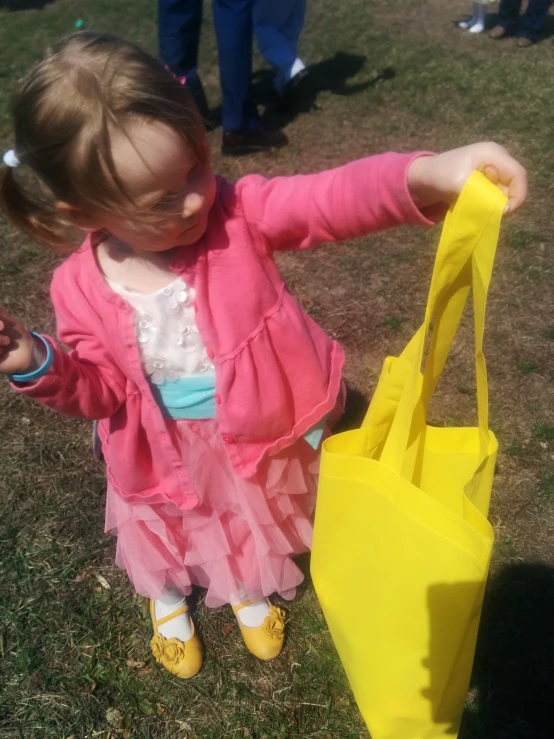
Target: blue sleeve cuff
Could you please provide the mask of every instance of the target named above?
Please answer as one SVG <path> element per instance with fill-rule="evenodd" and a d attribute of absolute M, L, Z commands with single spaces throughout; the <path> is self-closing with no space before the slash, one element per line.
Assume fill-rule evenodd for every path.
<path fill-rule="evenodd" d="M 34 332 L 30 332 L 34 339 L 42 342 L 46 350 L 46 357 L 42 365 L 34 371 L 22 374 L 15 374 L 9 375 L 9 379 L 14 382 L 23 383 L 36 381 L 46 374 L 50 369 L 54 360 L 54 353 L 50 344 L 45 338 Z"/>

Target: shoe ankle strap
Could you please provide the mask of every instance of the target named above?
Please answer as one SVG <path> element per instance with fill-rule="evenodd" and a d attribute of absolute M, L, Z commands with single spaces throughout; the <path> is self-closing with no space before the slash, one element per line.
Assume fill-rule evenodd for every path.
<path fill-rule="evenodd" d="M 154 621 L 154 625 L 156 628 L 164 624 L 178 616 L 182 614 L 187 612 L 189 609 L 187 604 L 184 605 L 177 609 L 171 613 L 159 619 Z"/>
<path fill-rule="evenodd" d="M 232 609 L 235 614 L 242 609 L 249 606 L 262 602 L 266 602 L 271 609 L 272 605 L 268 598 L 266 598 L 259 598 L 259 599 L 243 601 L 237 605 L 232 605 Z"/>

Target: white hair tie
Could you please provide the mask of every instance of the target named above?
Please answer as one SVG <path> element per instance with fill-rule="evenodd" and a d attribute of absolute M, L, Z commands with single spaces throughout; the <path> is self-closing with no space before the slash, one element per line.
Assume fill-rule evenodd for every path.
<path fill-rule="evenodd" d="M 20 161 L 15 152 L 15 150 L 11 149 L 6 152 L 3 156 L 3 161 L 5 165 L 11 168 L 15 168 L 19 166 L 21 162 Z"/>

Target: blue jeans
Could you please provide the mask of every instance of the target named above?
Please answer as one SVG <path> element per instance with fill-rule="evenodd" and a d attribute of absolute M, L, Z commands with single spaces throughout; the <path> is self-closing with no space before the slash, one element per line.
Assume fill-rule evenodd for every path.
<path fill-rule="evenodd" d="M 272 65 L 275 71 L 275 86 L 280 92 L 290 79 L 292 67 L 298 55 L 298 45 L 304 22 L 306 10 L 306 0 L 254 0 L 254 30 L 260 52 L 265 59 Z"/>
<path fill-rule="evenodd" d="M 506 31 L 515 32 L 517 37 L 525 37 L 535 41 L 538 39 L 547 19 L 551 0 L 530 0 L 527 8 L 520 22 L 519 18 L 522 2 L 522 0 L 501 0 L 499 8 L 498 19 L 498 25 L 502 26 Z"/>
<path fill-rule="evenodd" d="M 158 0 L 158 41 L 161 59 L 177 77 L 198 77 L 198 47 L 200 43 L 200 29 L 202 25 L 202 0 Z"/>
<path fill-rule="evenodd" d="M 252 18 L 253 0 L 213 0 L 213 13 L 218 46 L 220 77 L 221 82 L 223 126 L 224 130 L 251 130 L 259 127 L 259 120 L 251 92 L 253 23 Z M 197 88 L 201 88 L 197 69 L 200 34 L 202 19 L 202 0 L 158 0 L 158 32 L 160 56 L 162 60 L 177 77 L 187 77 L 187 85 L 194 94 Z"/>
<path fill-rule="evenodd" d="M 253 0 L 213 0 L 213 14 L 219 54 L 219 66 L 222 95 L 222 109 L 223 127 L 224 131 L 251 130 L 259 128 L 260 124 L 251 88 L 253 27 Z"/>
<path fill-rule="evenodd" d="M 202 0 L 158 0 L 158 36 L 160 59 L 178 77 L 187 77 L 187 85 L 190 89 L 200 85 L 197 69 L 199 44 L 202 19 Z"/>

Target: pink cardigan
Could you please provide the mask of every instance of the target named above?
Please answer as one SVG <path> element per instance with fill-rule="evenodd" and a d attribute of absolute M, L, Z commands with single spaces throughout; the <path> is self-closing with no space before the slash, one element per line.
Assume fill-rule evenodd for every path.
<path fill-rule="evenodd" d="M 313 175 L 268 179 L 249 175 L 233 186 L 218 177 L 217 194 L 205 236 L 196 245 L 180 248 L 170 268 L 196 289 L 197 326 L 215 366 L 217 418 L 230 460 L 239 476 L 251 477 L 262 459 L 292 444 L 332 409 L 339 393 L 344 350 L 309 317 L 289 293 L 271 257 L 274 250 L 308 249 L 324 242 L 340 241 L 404 223 L 429 224 L 429 220 L 415 207 L 407 188 L 407 168 L 415 156 L 390 153 L 353 162 L 340 168 Z M 49 373 L 34 383 L 13 386 L 20 392 L 57 411 L 87 419 L 101 419 L 99 431 L 110 483 L 131 503 L 171 502 L 184 510 L 198 505 L 195 494 L 188 490 L 180 451 L 175 447 L 165 419 L 151 391 L 142 368 L 130 306 L 106 284 L 96 261 L 90 238 L 55 271 L 51 288 L 59 338 L 72 349 L 67 354 L 51 339 L 56 356 Z"/>

